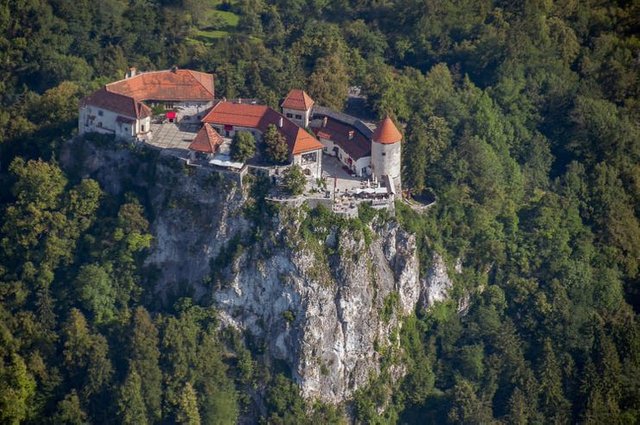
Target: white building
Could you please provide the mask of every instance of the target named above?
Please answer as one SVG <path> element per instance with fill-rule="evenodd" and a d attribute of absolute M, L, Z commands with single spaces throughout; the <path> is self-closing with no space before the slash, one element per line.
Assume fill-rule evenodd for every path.
<path fill-rule="evenodd" d="M 212 106 L 214 97 L 214 80 L 213 75 L 195 71 L 176 69 L 139 73 L 132 68 L 125 79 L 111 83 L 83 99 L 80 103 L 79 116 L 79 134 L 94 132 L 113 135 L 116 137 L 126 139 L 145 137 L 150 130 L 151 107 L 159 107 L 176 113 L 177 120 L 189 120 L 198 123 L 207 109 Z"/>
<path fill-rule="evenodd" d="M 282 112 L 285 116 L 303 128 L 309 127 L 309 123 L 311 116 L 311 112 L 314 102 L 308 94 L 302 90 L 296 89 L 292 89 L 288 94 L 285 99 L 281 104 Z"/>
<path fill-rule="evenodd" d="M 378 180 L 384 181 L 387 176 L 394 186 L 394 191 L 399 194 L 401 190 L 401 147 L 402 135 L 388 115 L 378 125 L 372 136 L 371 161 L 371 167 L 374 175 Z"/>

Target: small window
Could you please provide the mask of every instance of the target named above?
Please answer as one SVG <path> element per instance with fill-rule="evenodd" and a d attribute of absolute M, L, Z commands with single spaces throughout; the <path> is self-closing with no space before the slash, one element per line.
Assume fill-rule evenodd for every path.
<path fill-rule="evenodd" d="M 99 110 L 98 113 L 99 116 L 103 116 L 103 111 L 101 110 Z"/>
<path fill-rule="evenodd" d="M 145 126 L 143 125 L 141 125 L 141 132 L 144 132 L 145 130 Z"/>
<path fill-rule="evenodd" d="M 286 113 L 286 117 L 288 118 L 292 118 L 293 116 L 294 115 L 290 113 Z"/>
<path fill-rule="evenodd" d="M 386 152 L 382 152 L 381 156 L 382 154 L 382 156 L 386 156 Z"/>
<path fill-rule="evenodd" d="M 102 122 L 98 122 L 97 125 L 98 128 L 102 128 Z"/>
<path fill-rule="evenodd" d="M 297 115 L 296 113 L 295 118 L 300 120 L 301 118 L 302 120 L 302 116 L 298 114 Z"/>

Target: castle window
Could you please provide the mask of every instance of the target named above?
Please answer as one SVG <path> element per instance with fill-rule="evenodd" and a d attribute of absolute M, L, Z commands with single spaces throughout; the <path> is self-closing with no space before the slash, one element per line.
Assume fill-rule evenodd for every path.
<path fill-rule="evenodd" d="M 382 156 L 386 156 L 386 152 L 382 152 L 381 156 L 382 154 Z"/>
<path fill-rule="evenodd" d="M 302 119 L 302 116 L 297 114 L 295 116 L 296 119 Z"/>
<path fill-rule="evenodd" d="M 288 118 L 292 118 L 293 116 L 294 115 L 290 113 L 286 113 L 286 117 Z"/>
<path fill-rule="evenodd" d="M 99 116 L 103 116 L 103 111 L 101 110 L 99 110 L 98 113 Z"/>

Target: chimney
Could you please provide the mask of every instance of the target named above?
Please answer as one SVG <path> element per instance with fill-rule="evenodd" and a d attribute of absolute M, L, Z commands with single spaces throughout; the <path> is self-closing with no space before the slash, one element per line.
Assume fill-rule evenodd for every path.
<path fill-rule="evenodd" d="M 126 79 L 133 77 L 137 75 L 137 71 L 136 67 L 130 67 L 125 76 L 125 80 Z"/>
<path fill-rule="evenodd" d="M 350 141 L 351 140 L 353 139 L 355 134 L 354 130 L 350 130 L 348 133 L 348 137 Z"/>
<path fill-rule="evenodd" d="M 323 125 L 321 126 L 325 127 L 327 126 L 328 118 L 325 116 L 323 119 Z"/>
<path fill-rule="evenodd" d="M 282 128 L 283 126 L 284 120 L 282 116 L 279 119 L 279 127 Z"/>

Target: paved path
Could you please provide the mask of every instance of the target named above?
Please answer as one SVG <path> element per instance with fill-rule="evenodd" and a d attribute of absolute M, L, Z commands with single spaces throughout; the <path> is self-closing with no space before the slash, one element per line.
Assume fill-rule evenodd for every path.
<path fill-rule="evenodd" d="M 193 131 L 184 127 L 180 128 L 175 123 L 169 123 L 165 124 L 151 124 L 152 138 L 146 142 L 153 146 L 164 149 L 179 149 L 188 150 L 188 146 L 197 134 L 195 130 Z"/>

